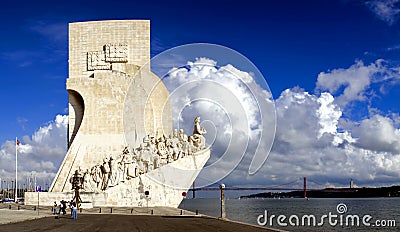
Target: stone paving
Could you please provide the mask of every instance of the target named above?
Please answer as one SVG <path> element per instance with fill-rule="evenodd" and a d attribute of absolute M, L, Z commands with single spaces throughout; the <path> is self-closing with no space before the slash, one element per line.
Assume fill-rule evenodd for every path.
<path fill-rule="evenodd" d="M 114 214 L 137 215 L 151 215 L 174 216 L 193 216 L 197 214 L 190 211 L 182 210 L 177 208 L 165 207 L 104 207 L 102 208 L 98 207 L 88 209 L 83 209 L 78 213 L 91 214 Z M 35 207 L 37 206 L 30 206 L 20 205 L 13 203 L 0 203 L 0 224 L 3 224 L 21 221 L 35 219 L 44 217 L 53 216 L 51 207 L 45 206 Z M 66 209 L 68 216 L 70 212 L 69 209 Z"/>
<path fill-rule="evenodd" d="M 124 207 L 113 208 L 109 207 L 86 209 L 82 209 L 82 213 L 78 213 L 78 220 L 71 219 L 68 208 L 66 215 L 54 216 L 51 207 L 40 207 L 19 205 L 12 203 L 3 204 L 0 204 L 0 231 L 39 231 L 43 230 L 48 231 L 137 231 L 169 231 L 173 232 L 180 231 L 202 231 L 206 232 L 213 231 L 279 231 L 270 229 L 227 220 L 223 220 L 203 215 L 196 215 L 196 213 L 175 208 L 163 207 L 145 207 L 141 208 L 135 207 L 132 208 Z"/>

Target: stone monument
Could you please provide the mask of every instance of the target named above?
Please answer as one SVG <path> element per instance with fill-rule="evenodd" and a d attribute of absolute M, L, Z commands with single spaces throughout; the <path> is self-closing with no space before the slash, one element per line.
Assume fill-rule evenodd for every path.
<path fill-rule="evenodd" d="M 200 125 L 200 118 L 195 118 L 193 135 L 187 136 L 183 130 L 173 130 L 171 108 L 168 91 L 158 77 L 150 71 L 150 20 L 111 20 L 107 21 L 79 22 L 69 24 L 69 75 L 66 85 L 69 101 L 68 151 L 48 192 L 40 193 L 40 199 L 36 193 L 25 193 L 25 201 L 27 205 L 36 205 L 39 200 L 41 205 L 52 205 L 54 201 L 68 200 L 73 199 L 72 178 L 75 173 L 82 176 L 81 198 L 86 207 L 97 206 L 166 206 L 177 207 L 182 199 L 182 193 L 187 191 L 210 156 L 210 150 L 206 148 L 203 134 L 207 132 Z"/>

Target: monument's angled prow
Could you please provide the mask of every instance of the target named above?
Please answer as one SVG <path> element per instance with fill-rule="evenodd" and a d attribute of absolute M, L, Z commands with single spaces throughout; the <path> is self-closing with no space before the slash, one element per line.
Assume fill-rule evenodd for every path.
<path fill-rule="evenodd" d="M 72 176 L 77 172 L 82 178 L 82 189 L 80 194 L 81 200 L 90 206 L 163 206 L 177 207 L 182 199 L 182 193 L 187 191 L 210 156 L 210 150 L 205 146 L 204 129 L 200 125 L 200 118 L 194 119 L 194 130 L 192 135 L 188 136 L 181 130 L 173 130 L 172 125 L 172 115 L 168 91 L 158 77 L 150 71 L 150 20 L 111 20 L 107 21 L 77 22 L 69 24 L 69 76 L 66 84 L 69 100 L 68 151 L 48 192 L 40 193 L 39 204 L 52 206 L 54 201 L 71 200 L 74 195 L 71 183 Z M 26 192 L 24 202 L 28 205 L 36 205 L 38 201 L 38 194 Z"/>

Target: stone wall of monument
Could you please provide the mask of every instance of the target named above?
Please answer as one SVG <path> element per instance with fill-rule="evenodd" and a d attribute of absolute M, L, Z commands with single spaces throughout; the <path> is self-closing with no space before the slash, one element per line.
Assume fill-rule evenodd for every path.
<path fill-rule="evenodd" d="M 194 155 L 184 157 L 168 165 L 161 167 L 150 172 L 131 179 L 123 183 L 102 192 L 88 192 L 82 191 L 80 195 L 85 207 L 124 206 L 143 207 L 150 206 L 148 207 L 161 206 L 178 207 L 183 198 L 181 192 L 187 192 L 193 182 L 210 156 L 210 149 L 205 149 L 198 152 Z M 37 205 L 39 200 L 40 205 L 52 206 L 54 201 L 69 200 L 73 198 L 73 192 L 45 192 L 41 193 L 29 192 L 25 192 L 25 203 L 28 205 Z"/>
<path fill-rule="evenodd" d="M 69 95 L 69 150 L 53 183 L 50 190 L 54 192 L 70 191 L 68 181 L 72 174 L 71 171 L 83 166 L 90 166 L 108 157 L 119 153 L 128 145 L 135 146 L 148 134 L 169 134 L 172 130 L 172 124 L 171 107 L 169 101 L 169 94 L 166 88 L 157 76 L 150 71 L 149 66 L 150 52 L 150 24 L 148 20 L 112 20 L 104 21 L 71 23 L 69 27 L 69 76 L 66 85 Z"/>
<path fill-rule="evenodd" d="M 79 22 L 69 24 L 69 78 L 74 78 L 89 77 L 97 70 L 109 70 L 107 63 L 102 57 L 101 53 L 106 52 L 105 46 L 110 44 L 115 45 L 114 49 L 119 47 L 123 49 L 126 47 L 126 60 L 122 57 L 120 60 L 116 59 L 117 63 L 123 62 L 136 65 L 141 67 L 150 60 L 150 20 L 107 20 L 105 21 Z M 89 55 L 93 55 L 97 59 L 98 69 L 92 70 L 88 67 L 87 60 Z"/>
<path fill-rule="evenodd" d="M 148 20 L 113 20 L 105 21 L 71 23 L 69 29 L 69 76 L 66 85 L 69 96 L 69 118 L 68 151 L 50 188 L 50 193 L 25 193 L 26 205 L 36 204 L 39 199 L 40 205 L 52 205 L 54 201 L 72 200 L 72 184 L 82 191 L 81 199 L 95 206 L 168 206 L 177 207 L 182 199 L 182 192 L 187 191 L 210 156 L 210 150 L 206 146 L 203 134 L 207 132 L 200 125 L 199 116 L 194 121 L 194 130 L 191 136 L 185 135 L 183 131 L 172 130 L 172 115 L 168 92 L 162 81 L 150 69 L 150 24 Z"/>

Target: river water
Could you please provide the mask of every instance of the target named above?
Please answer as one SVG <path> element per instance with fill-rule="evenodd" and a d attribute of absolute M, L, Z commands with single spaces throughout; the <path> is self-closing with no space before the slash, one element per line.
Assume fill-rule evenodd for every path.
<path fill-rule="evenodd" d="M 290 231 L 400 231 L 400 198 L 378 198 L 346 199 L 341 198 L 317 199 L 283 198 L 285 199 L 227 199 L 225 203 L 226 207 L 226 214 L 228 219 L 256 225 L 260 224 L 264 226 Z M 181 203 L 180 208 L 192 211 L 198 210 L 199 213 L 217 217 L 220 217 L 220 199 L 214 199 L 204 198 L 202 199 L 186 199 Z"/>

